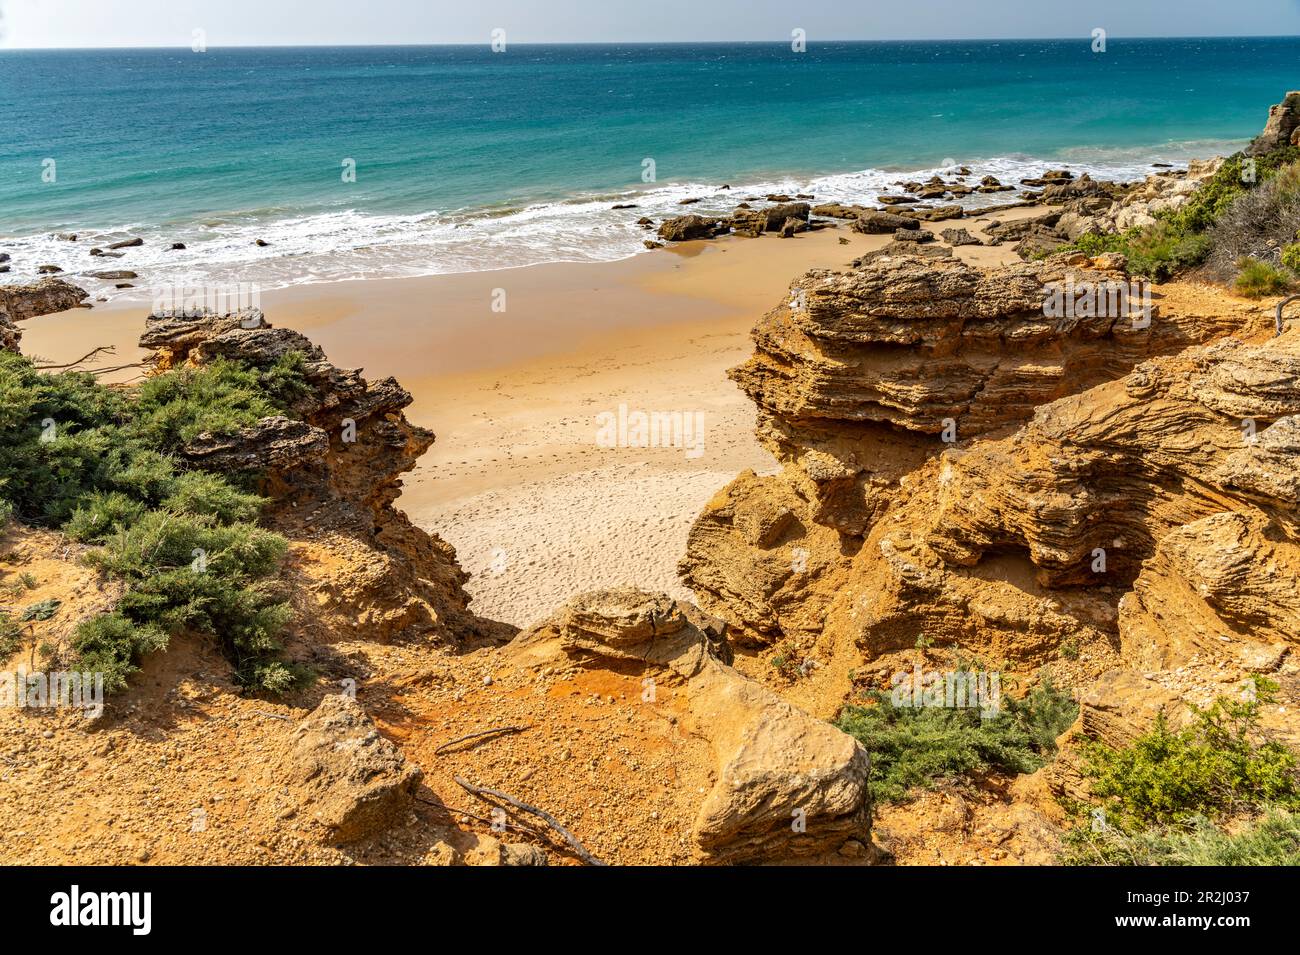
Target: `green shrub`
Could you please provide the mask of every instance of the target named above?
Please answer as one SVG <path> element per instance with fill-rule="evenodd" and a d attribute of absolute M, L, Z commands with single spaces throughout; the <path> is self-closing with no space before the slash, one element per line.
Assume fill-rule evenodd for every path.
<path fill-rule="evenodd" d="M 1275 807 L 1269 809 L 1259 818 L 1228 832 L 1206 817 L 1195 815 L 1179 825 L 1150 828 L 1131 835 L 1114 828 L 1078 827 L 1067 835 L 1060 861 L 1068 865 L 1213 866 L 1231 866 L 1300 865 L 1300 814 Z"/>
<path fill-rule="evenodd" d="M 1280 295 L 1289 290 L 1291 282 L 1286 273 L 1268 263 L 1253 258 L 1245 257 L 1237 261 L 1238 273 L 1234 282 L 1234 288 L 1237 293 L 1247 297 L 1258 299 L 1266 295 Z"/>
<path fill-rule="evenodd" d="M 165 648 L 168 642 L 166 633 L 156 625 L 135 623 L 117 612 L 94 617 L 79 624 L 73 636 L 72 647 L 76 656 L 75 665 L 82 670 L 104 673 L 104 688 L 106 693 L 119 691 L 126 686 L 127 677 L 138 669 L 136 663 L 143 655 Z"/>
<path fill-rule="evenodd" d="M 1119 252 L 1127 257 L 1129 273 L 1159 282 L 1166 281 L 1182 270 L 1197 265 L 1207 257 L 1212 247 L 1210 239 L 1202 234 L 1180 231 L 1166 222 L 1158 222 L 1152 226 L 1132 229 L 1124 233 L 1104 235 L 1092 234 L 1086 235 L 1064 247 L 1064 251 L 1080 251 L 1093 257 L 1106 252 Z"/>
<path fill-rule="evenodd" d="M 1108 826 L 1134 833 L 1150 826 L 1176 824 L 1198 816 L 1211 817 L 1251 811 L 1267 803 L 1300 807 L 1300 781 L 1297 777 L 1297 757 L 1279 742 L 1257 740 L 1259 706 L 1270 701 L 1277 686 L 1257 677 L 1255 700 L 1218 699 L 1207 710 L 1193 706 L 1194 722 L 1183 730 L 1172 733 L 1162 712 L 1151 730 L 1121 750 L 1097 742 L 1084 747 L 1085 764 L 1093 795 L 1100 801 Z"/>
<path fill-rule="evenodd" d="M 232 434 L 264 417 L 284 412 L 308 389 L 302 374 L 302 357 L 297 353 L 288 353 L 265 371 L 244 367 L 222 359 L 197 368 L 185 367 L 148 379 L 140 386 L 133 413 L 132 433 L 148 446 L 172 452 L 206 432 L 216 435 Z"/>
<path fill-rule="evenodd" d="M 133 525 L 141 519 L 146 509 L 145 505 L 121 492 L 105 492 L 95 491 L 85 496 L 63 528 L 64 532 L 74 539 L 83 542 L 100 543 L 110 534 Z"/>
<path fill-rule="evenodd" d="M 25 521 L 61 528 L 76 540 L 103 545 L 86 556 L 88 563 L 127 582 L 128 589 L 116 612 L 82 623 L 71 642 L 77 665 L 104 670 L 109 686 L 120 690 L 142 654 L 165 646 L 169 636 L 187 629 L 218 638 L 246 687 L 282 692 L 304 674 L 274 659 L 281 652 L 277 636 L 289 619 L 289 607 L 266 582 L 276 573 L 288 546 L 283 539 L 254 525 L 264 500 L 238 487 L 228 476 L 186 470 L 173 454 L 204 430 L 222 434 L 246 427 L 265 415 L 291 413 L 293 404 L 308 392 L 301 355 L 290 352 L 265 369 L 220 360 L 204 367 L 173 370 L 147 380 L 133 395 L 98 385 L 91 375 L 75 373 L 44 374 L 20 354 L 0 352 L 0 428 L 7 438 L 0 446 L 0 507 Z"/>
<path fill-rule="evenodd" d="M 172 483 L 163 504 L 164 509 L 180 514 L 209 516 L 219 523 L 251 522 L 256 520 L 265 502 L 260 496 L 243 492 L 234 487 L 224 477 L 206 472 L 193 471 L 181 474 Z"/>
<path fill-rule="evenodd" d="M 1283 265 L 1296 275 L 1300 277 L 1300 242 L 1295 242 L 1285 246 L 1282 250 L 1280 258 Z"/>
<path fill-rule="evenodd" d="M 868 693 L 869 705 L 846 705 L 834 724 L 860 741 L 871 757 L 871 789 L 873 801 L 902 802 L 913 787 L 933 785 L 937 780 L 995 770 L 1010 773 L 1032 772 L 1043 765 L 1055 752 L 1055 738 L 1072 723 L 1077 713 L 1077 704 L 1045 680 L 1020 702 L 1003 697 L 1000 712 L 984 719 L 978 709 L 942 707 L 895 707 L 886 691 Z"/>
<path fill-rule="evenodd" d="M 10 657 L 21 648 L 23 639 L 22 630 L 18 623 L 5 611 L 0 611 L 0 659 Z"/>

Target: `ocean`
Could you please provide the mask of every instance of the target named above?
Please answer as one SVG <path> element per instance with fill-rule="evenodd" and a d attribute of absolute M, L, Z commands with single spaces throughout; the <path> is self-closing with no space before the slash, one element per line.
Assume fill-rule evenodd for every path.
<path fill-rule="evenodd" d="M 29 280 L 38 264 L 57 264 L 70 274 L 109 268 L 138 271 L 141 283 L 243 281 L 270 287 L 331 280 L 483 270 L 557 261 L 608 261 L 644 251 L 637 217 L 728 210 L 746 194 L 808 192 L 821 201 L 870 201 L 892 183 L 962 164 L 1012 183 L 1050 166 L 1121 179 L 1144 177 L 1156 162 L 1177 163 L 1238 149 L 1262 127 L 1268 106 L 1299 85 L 1300 38 L 1110 39 L 1101 54 L 1083 37 L 1066 40 L 950 42 L 815 42 L 797 54 L 788 43 L 510 46 L 499 54 L 483 46 L 0 51 L 0 250 L 13 256 L 7 281 Z M 120 259 L 89 258 L 86 250 L 131 235 L 146 241 Z M 970 201 L 1006 202 L 1008 192 Z M 680 199 L 700 196 L 705 202 L 681 208 Z"/>

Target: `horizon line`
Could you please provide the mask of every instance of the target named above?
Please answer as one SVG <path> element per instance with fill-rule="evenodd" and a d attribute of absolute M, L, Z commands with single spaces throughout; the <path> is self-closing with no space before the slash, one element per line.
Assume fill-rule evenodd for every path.
<path fill-rule="evenodd" d="M 470 41 L 365 43 L 329 42 L 303 43 L 251 43 L 209 44 L 207 49 L 406 48 L 449 47 L 472 47 L 490 45 L 489 39 Z M 577 40 L 509 41 L 510 46 L 612 46 L 768 44 L 785 46 L 789 38 L 776 39 L 642 40 Z M 1077 34 L 1066 36 L 1005 37 L 899 37 L 866 39 L 852 38 L 807 39 L 807 44 L 824 43 L 987 43 L 1063 41 L 1088 41 L 1091 35 Z M 1165 40 L 1300 39 L 1300 34 L 1243 34 L 1203 35 L 1107 34 L 1107 40 Z M 166 44 L 118 44 L 103 46 L 52 46 L 46 45 L 14 46 L 0 45 L 0 52 L 31 50 L 57 51 L 136 50 L 191 50 L 191 46 Z"/>

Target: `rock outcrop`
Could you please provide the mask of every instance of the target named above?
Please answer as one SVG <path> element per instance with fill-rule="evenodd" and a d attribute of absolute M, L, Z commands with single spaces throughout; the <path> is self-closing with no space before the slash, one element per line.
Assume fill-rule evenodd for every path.
<path fill-rule="evenodd" d="M 1289 145 L 1300 145 L 1300 91 L 1287 92 L 1282 102 L 1271 107 L 1264 130 L 1254 139 L 1245 152 L 1250 156 L 1260 156 Z"/>
<path fill-rule="evenodd" d="M 684 684 L 687 706 L 685 732 L 705 738 L 714 756 L 713 785 L 699 804 L 690 836 L 700 861 L 711 863 L 771 861 L 837 851 L 848 841 L 869 845 L 868 756 L 856 741 L 827 723 L 804 714 L 767 689 L 732 669 L 724 625 L 685 603 L 631 589 L 595 592 L 574 599 L 552 618 L 518 636 L 507 649 L 516 662 L 536 669 L 566 658 L 589 668 L 641 667 L 649 683 Z"/>
<path fill-rule="evenodd" d="M 62 279 L 48 278 L 28 285 L 0 285 L 0 320 L 7 318 L 10 324 L 40 316 L 63 311 L 80 306 L 89 295 L 86 291 Z"/>
<path fill-rule="evenodd" d="M 755 356 L 730 373 L 759 407 L 758 436 L 785 467 L 777 477 L 741 476 L 715 498 L 693 527 L 681 571 L 705 608 L 742 629 L 742 641 L 817 628 L 823 601 L 811 593 L 827 588 L 860 545 L 872 524 L 891 506 L 904 477 L 954 443 L 1016 427 L 1046 403 L 1120 376 L 1151 355 L 1171 353 L 1229 331 L 1240 317 L 1152 304 L 1149 319 L 1138 296 L 1123 301 L 1103 293 L 1100 309 L 1066 307 L 1064 300 L 1080 290 L 1130 290 L 1119 259 L 1056 259 L 981 270 L 949 255 L 925 256 L 891 250 L 866 256 L 847 272 L 811 271 L 794 282 L 788 300 L 762 318 L 754 330 Z"/>
<path fill-rule="evenodd" d="M 399 749 L 380 735 L 372 721 L 354 699 L 346 695 L 328 696 L 297 726 L 285 744 L 278 762 L 269 769 L 272 783 L 288 790 L 299 805 L 319 824 L 323 843 L 349 843 L 370 836 L 404 818 L 411 808 L 412 795 L 421 778 L 421 770 L 406 761 Z"/>
<path fill-rule="evenodd" d="M 407 421 L 402 412 L 412 398 L 393 378 L 369 382 L 359 371 L 335 367 L 318 346 L 294 330 L 271 327 L 259 309 L 231 313 L 151 314 L 139 344 L 154 352 L 158 369 L 204 364 L 222 357 L 264 370 L 289 353 L 298 354 L 308 388 L 291 409 L 293 417 L 273 416 L 231 435 L 201 434 L 181 451 L 192 464 L 216 470 L 257 472 L 274 504 L 265 516 L 270 525 L 295 541 L 290 558 L 302 601 L 311 600 L 310 612 L 299 615 L 324 633 L 365 631 L 378 637 L 428 638 L 451 643 L 491 634 L 504 638 L 508 632 L 471 614 L 463 587 L 467 576 L 456 563 L 454 549 L 435 535 L 419 530 L 393 504 L 403 488 L 400 478 L 434 441 L 434 434 Z M 345 575 L 331 576 L 330 569 L 341 562 L 352 569 Z"/>

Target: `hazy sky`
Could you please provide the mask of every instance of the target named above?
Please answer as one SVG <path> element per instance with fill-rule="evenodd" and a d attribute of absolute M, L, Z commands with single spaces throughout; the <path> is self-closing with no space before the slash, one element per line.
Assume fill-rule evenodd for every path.
<path fill-rule="evenodd" d="M 189 47 L 194 29 L 204 29 L 208 45 L 383 43 L 487 43 L 493 28 L 504 28 L 509 42 L 786 40 L 795 26 L 806 30 L 810 44 L 820 39 L 988 38 L 1088 36 L 1094 27 L 1104 27 L 1111 36 L 1300 35 L 1300 0 L 885 0 L 442 0 L 0 0 L 2 44 L 11 47 L 161 46 Z"/>

